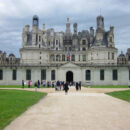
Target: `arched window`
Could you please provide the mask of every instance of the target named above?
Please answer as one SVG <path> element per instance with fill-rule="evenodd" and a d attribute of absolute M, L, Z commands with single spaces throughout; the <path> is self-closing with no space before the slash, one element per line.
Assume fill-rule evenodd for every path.
<path fill-rule="evenodd" d="M 86 80 L 91 80 L 91 71 L 90 70 L 86 70 Z"/>
<path fill-rule="evenodd" d="M 62 61 L 65 61 L 65 55 L 62 55 Z"/>
<path fill-rule="evenodd" d="M 51 80 L 55 80 L 55 70 L 52 70 L 51 73 Z"/>
<path fill-rule="evenodd" d="M 75 61 L 75 55 L 72 55 L 71 61 Z"/>

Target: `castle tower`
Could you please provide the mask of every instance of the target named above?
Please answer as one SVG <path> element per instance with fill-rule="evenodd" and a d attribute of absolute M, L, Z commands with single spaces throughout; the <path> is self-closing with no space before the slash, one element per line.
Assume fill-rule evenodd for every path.
<path fill-rule="evenodd" d="M 73 26 L 75 36 L 76 34 L 77 36 L 77 23 L 74 23 Z"/>
<path fill-rule="evenodd" d="M 100 16 L 97 17 L 97 28 L 103 29 L 104 31 L 104 17 L 100 15 Z"/>
<path fill-rule="evenodd" d="M 35 15 L 33 16 L 32 25 L 32 43 L 33 47 L 35 45 L 37 45 L 38 41 L 38 31 L 39 23 L 39 19 L 37 15 Z"/>
<path fill-rule="evenodd" d="M 69 19 L 70 18 L 67 18 L 66 27 L 66 34 L 71 34 L 70 24 Z"/>

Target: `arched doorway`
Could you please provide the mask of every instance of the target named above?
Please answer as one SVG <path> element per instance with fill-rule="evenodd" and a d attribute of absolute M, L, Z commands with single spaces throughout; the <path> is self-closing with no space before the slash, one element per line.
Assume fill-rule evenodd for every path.
<path fill-rule="evenodd" d="M 73 72 L 72 71 L 68 71 L 66 74 L 66 81 L 69 82 L 73 82 Z"/>

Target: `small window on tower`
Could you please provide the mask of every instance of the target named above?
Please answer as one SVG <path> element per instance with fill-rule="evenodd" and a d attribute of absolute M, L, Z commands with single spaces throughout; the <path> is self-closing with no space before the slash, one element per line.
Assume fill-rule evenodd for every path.
<path fill-rule="evenodd" d="M 56 45 L 58 45 L 58 40 L 56 40 Z"/>
<path fill-rule="evenodd" d="M 112 44 L 112 37 L 110 37 L 110 41 Z"/>
<path fill-rule="evenodd" d="M 82 45 L 86 45 L 86 40 L 82 40 Z"/>
<path fill-rule="evenodd" d="M 86 48 L 82 48 L 83 51 L 86 51 Z"/>
<path fill-rule="evenodd" d="M 39 42 L 41 42 L 41 36 L 39 36 Z"/>

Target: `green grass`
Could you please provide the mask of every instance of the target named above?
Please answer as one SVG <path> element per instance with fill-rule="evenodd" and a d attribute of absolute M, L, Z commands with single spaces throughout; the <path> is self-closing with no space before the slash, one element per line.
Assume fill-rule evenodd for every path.
<path fill-rule="evenodd" d="M 0 85 L 0 88 L 22 88 L 22 85 Z M 24 88 L 28 88 L 27 84 L 25 87 L 24 85 Z M 51 86 L 49 87 L 45 87 L 48 88 L 53 88 Z M 44 88 L 42 87 L 40 86 L 40 88 Z M 31 87 L 34 88 L 34 86 Z"/>
<path fill-rule="evenodd" d="M 124 91 L 112 92 L 106 93 L 106 94 L 111 96 L 114 97 L 124 100 L 130 102 L 130 90 L 128 90 Z"/>
<path fill-rule="evenodd" d="M 46 93 L 34 92 L 27 91 L 11 90 L 0 90 L 0 130 L 3 130 L 5 127 L 6 126 L 17 117 L 22 113 L 28 109 L 29 107 L 37 102 L 43 97 L 47 94 Z"/>
<path fill-rule="evenodd" d="M 128 88 L 128 86 L 126 85 L 101 85 L 97 86 L 90 86 L 92 88 Z M 87 87 L 88 87 L 88 86 L 84 86 Z"/>

